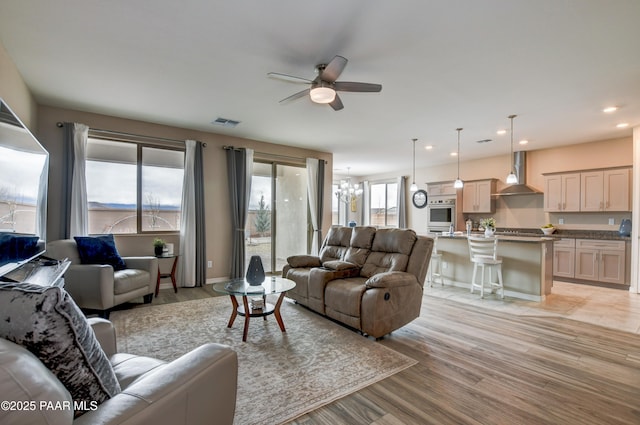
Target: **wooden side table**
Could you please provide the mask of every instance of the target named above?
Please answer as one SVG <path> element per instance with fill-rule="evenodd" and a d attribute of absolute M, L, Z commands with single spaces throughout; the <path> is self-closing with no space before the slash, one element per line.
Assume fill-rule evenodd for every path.
<path fill-rule="evenodd" d="M 159 290 L 160 282 L 162 278 L 171 278 L 172 284 L 174 289 L 174 293 L 177 293 L 177 289 L 176 280 L 175 274 L 177 266 L 177 262 L 179 255 L 171 254 L 173 255 L 166 254 L 155 256 L 159 259 L 166 259 L 173 258 L 173 262 L 172 267 L 170 273 L 162 273 L 160 267 L 160 263 L 159 261 L 158 268 L 157 281 L 155 293 L 156 298 L 158 296 Z"/>

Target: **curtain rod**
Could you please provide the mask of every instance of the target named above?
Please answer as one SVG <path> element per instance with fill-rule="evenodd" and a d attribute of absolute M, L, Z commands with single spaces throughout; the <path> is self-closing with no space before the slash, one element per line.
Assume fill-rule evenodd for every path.
<path fill-rule="evenodd" d="M 301 161 L 305 161 L 305 158 L 274 154 L 264 152 L 254 151 L 254 155 L 265 157 L 269 159 L 276 159 L 280 158 L 281 159 L 299 162 Z M 223 150 L 240 150 L 244 148 L 237 148 L 233 146 L 227 146 L 223 146 Z M 322 161 L 326 164 L 329 161 L 324 160 L 318 159 Z"/>
<path fill-rule="evenodd" d="M 116 131 L 112 130 L 108 130 L 89 127 L 89 131 L 96 133 L 100 133 L 127 137 L 147 139 L 175 143 L 180 143 L 184 146 L 185 140 L 181 140 L 161 137 L 142 135 L 131 133 Z M 60 128 L 64 127 L 64 122 L 57 122 L 56 126 Z M 204 148 L 206 147 L 206 143 L 201 142 Z"/>

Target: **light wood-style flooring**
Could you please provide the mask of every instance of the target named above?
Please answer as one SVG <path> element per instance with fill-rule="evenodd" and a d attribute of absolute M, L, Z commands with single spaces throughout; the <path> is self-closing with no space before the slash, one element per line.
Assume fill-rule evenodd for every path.
<path fill-rule="evenodd" d="M 477 424 L 640 424 L 640 295 L 619 290 L 555 282 L 551 297 L 540 303 L 486 296 L 484 300 L 462 288 L 444 287 L 425 288 L 421 317 L 378 342 L 417 360 L 419 364 L 289 422 L 296 425 L 316 425 Z M 177 294 L 163 289 L 154 304 L 212 296 L 211 286 L 203 288 L 180 288 Z"/>

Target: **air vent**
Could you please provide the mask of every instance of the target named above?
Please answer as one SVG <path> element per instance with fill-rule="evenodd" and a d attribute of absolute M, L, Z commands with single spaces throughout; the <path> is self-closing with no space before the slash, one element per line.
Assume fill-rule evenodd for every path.
<path fill-rule="evenodd" d="M 233 128 L 237 126 L 240 122 L 240 121 L 233 120 L 220 117 L 219 117 L 212 121 L 212 124 L 227 127 Z"/>
<path fill-rule="evenodd" d="M 476 143 L 481 143 L 479 144 L 491 142 L 493 140 L 491 139 L 484 139 L 476 141 Z"/>

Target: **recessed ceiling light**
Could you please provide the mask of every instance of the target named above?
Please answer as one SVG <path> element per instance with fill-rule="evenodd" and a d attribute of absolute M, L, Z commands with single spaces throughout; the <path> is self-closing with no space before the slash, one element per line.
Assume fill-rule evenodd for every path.
<path fill-rule="evenodd" d="M 626 123 L 620 123 L 615 126 L 618 128 L 625 128 L 629 126 L 629 124 L 625 122 Z"/>
<path fill-rule="evenodd" d="M 428 150 L 432 150 L 433 148 L 433 146 L 432 145 L 429 145 L 425 146 L 425 149 Z"/>
<path fill-rule="evenodd" d="M 605 113 L 610 113 L 614 112 L 619 108 L 615 106 L 608 106 L 610 107 L 605 107 L 602 111 Z"/>
<path fill-rule="evenodd" d="M 519 143 L 520 145 L 524 145 L 528 144 L 528 140 L 520 140 Z"/>
<path fill-rule="evenodd" d="M 497 132 L 496 132 L 498 135 L 502 135 L 506 134 L 507 130 L 503 129 L 499 129 L 501 130 L 497 130 Z"/>
<path fill-rule="evenodd" d="M 451 151 L 450 156 L 456 156 L 459 154 L 456 152 L 452 152 Z"/>

